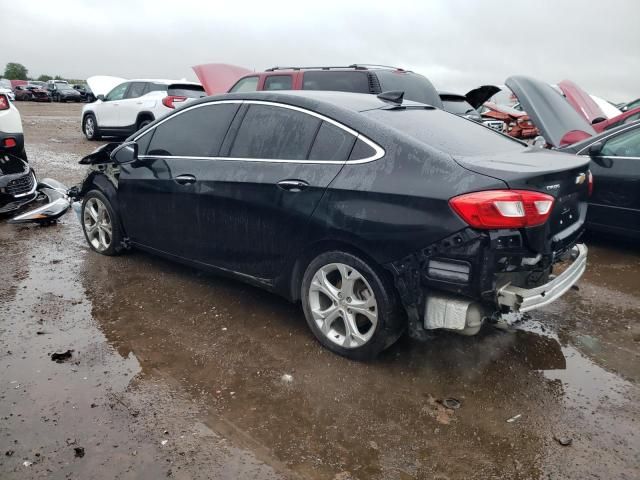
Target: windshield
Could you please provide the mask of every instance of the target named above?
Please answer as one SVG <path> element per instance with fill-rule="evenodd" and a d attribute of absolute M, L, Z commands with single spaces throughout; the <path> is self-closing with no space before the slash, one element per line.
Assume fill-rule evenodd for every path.
<path fill-rule="evenodd" d="M 476 113 L 476 111 L 467 101 L 463 100 L 443 100 L 444 109 L 448 112 L 456 114 L 465 114 Z"/>
<path fill-rule="evenodd" d="M 405 99 L 428 104 L 440 109 L 444 107 L 437 92 L 429 80 L 421 75 L 415 73 L 409 72 L 390 70 L 378 70 L 374 72 L 378 77 L 383 92 L 390 91 L 403 91 Z"/>
<path fill-rule="evenodd" d="M 380 109 L 363 112 L 363 114 L 387 126 L 395 129 L 415 139 L 441 151 L 452 155 L 467 156 L 503 153 L 521 151 L 526 145 L 507 136 L 494 131 L 479 124 L 450 113 L 436 109 L 412 108 L 396 108 L 394 109 Z"/>

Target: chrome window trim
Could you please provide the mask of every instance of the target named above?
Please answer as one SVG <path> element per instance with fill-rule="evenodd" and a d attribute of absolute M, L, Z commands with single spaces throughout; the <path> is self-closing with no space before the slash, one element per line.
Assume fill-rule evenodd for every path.
<path fill-rule="evenodd" d="M 363 159 L 353 160 L 309 160 L 287 159 L 268 159 L 237 157 L 208 157 L 141 155 L 137 158 L 143 159 L 154 158 L 161 158 L 166 159 L 175 158 L 195 160 L 212 160 L 235 161 L 256 162 L 279 163 L 324 164 L 362 164 L 372 162 L 381 158 L 386 154 L 385 150 L 367 137 L 345 125 L 321 114 L 299 107 L 278 102 L 258 100 L 242 100 L 221 100 L 203 103 L 185 108 L 173 115 L 167 117 L 161 120 L 148 130 L 133 139 L 137 141 L 154 130 L 165 122 L 188 111 L 198 108 L 219 104 L 254 104 L 259 105 L 274 106 L 296 111 L 313 116 L 321 120 L 331 124 L 345 131 L 355 137 L 355 141 L 361 140 L 375 151 L 374 155 Z"/>
<path fill-rule="evenodd" d="M 582 155 L 585 151 L 589 149 L 590 146 L 596 143 L 604 141 L 612 137 L 625 133 L 629 130 L 633 129 L 634 127 L 639 128 L 639 124 L 633 123 L 628 125 L 628 127 L 612 133 L 599 139 L 594 141 L 576 153 L 576 155 Z M 616 158 L 624 158 L 622 157 L 613 157 Z M 628 157 L 631 158 L 637 158 L 635 157 Z"/>

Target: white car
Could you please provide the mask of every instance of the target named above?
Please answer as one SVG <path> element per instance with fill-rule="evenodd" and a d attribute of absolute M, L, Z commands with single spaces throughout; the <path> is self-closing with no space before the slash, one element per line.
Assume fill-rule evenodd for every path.
<path fill-rule="evenodd" d="M 0 154 L 7 153 L 20 157 L 26 161 L 27 157 L 24 147 L 24 137 L 20 113 L 6 93 L 0 93 Z"/>
<path fill-rule="evenodd" d="M 0 79 L 0 94 L 4 94 L 8 96 L 8 97 L 11 101 L 15 101 L 15 97 L 14 93 L 12 89 L 12 86 L 10 81 L 6 79 Z"/>
<path fill-rule="evenodd" d="M 96 140 L 103 136 L 127 136 L 142 128 L 188 101 L 206 96 L 204 89 L 200 84 L 177 80 L 151 79 L 141 79 L 127 80 L 115 77 L 98 76 L 87 78 L 87 83 L 98 100 L 84 106 L 82 112 L 82 130 L 88 140 Z"/>

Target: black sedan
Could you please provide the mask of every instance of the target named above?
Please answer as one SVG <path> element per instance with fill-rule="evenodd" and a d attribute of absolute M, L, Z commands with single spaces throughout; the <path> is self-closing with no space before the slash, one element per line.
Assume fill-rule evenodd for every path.
<path fill-rule="evenodd" d="M 93 251 L 112 256 L 131 246 L 201 268 L 235 277 L 301 302 L 309 327 L 321 343 L 338 354 L 357 359 L 371 358 L 391 344 L 406 330 L 416 338 L 426 338 L 428 330 L 445 329 L 466 334 L 478 333 L 483 320 L 499 312 L 531 310 L 559 298 L 585 272 L 586 248 L 577 242 L 584 228 L 588 190 L 588 158 L 538 150 L 469 121 L 430 106 L 402 100 L 401 92 L 389 92 L 378 95 L 309 91 L 282 93 L 264 92 L 221 95 L 195 101 L 150 124 L 121 144 L 106 144 L 80 162 L 92 165 L 84 182 L 69 193 L 82 201 L 80 216 L 85 236 Z M 558 261 L 569 263 L 557 276 L 550 276 Z"/>
<path fill-rule="evenodd" d="M 70 85 L 62 83 L 54 83 L 48 87 L 51 97 L 54 102 L 68 102 L 66 101 L 82 102 L 83 98 L 80 92 L 72 88 Z"/>

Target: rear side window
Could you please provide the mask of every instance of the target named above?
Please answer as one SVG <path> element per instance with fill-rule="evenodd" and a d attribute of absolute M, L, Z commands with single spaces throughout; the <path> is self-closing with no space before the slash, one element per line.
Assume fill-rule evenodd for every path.
<path fill-rule="evenodd" d="M 156 128 L 148 148 L 147 155 L 201 157 L 213 157 L 218 155 L 223 139 L 234 116 L 240 104 L 228 104 L 213 104 L 191 109 L 173 116 Z"/>
<path fill-rule="evenodd" d="M 141 96 L 145 93 L 147 82 L 132 82 L 126 94 L 125 98 L 129 99 L 133 99 Z"/>
<path fill-rule="evenodd" d="M 167 85 L 165 84 L 153 83 L 149 83 L 147 93 L 149 92 L 156 91 L 167 91 Z"/>
<path fill-rule="evenodd" d="M 348 158 L 356 139 L 352 134 L 330 123 L 323 121 L 321 126 L 316 136 L 313 146 L 309 155 L 309 160 L 345 160 Z"/>
<path fill-rule="evenodd" d="M 526 145 L 516 140 L 496 132 L 493 130 L 450 113 L 436 109 L 414 108 L 404 109 L 380 109 L 363 112 L 364 115 L 430 146 L 443 152 L 455 155 L 465 156 L 513 152 L 522 150 Z"/>
<path fill-rule="evenodd" d="M 292 90 L 292 76 L 288 75 L 271 75 L 266 78 L 264 85 L 264 90 Z"/>
<path fill-rule="evenodd" d="M 375 155 L 375 150 L 361 139 L 358 139 L 355 145 L 352 150 L 351 154 L 349 158 L 350 161 L 356 160 L 360 160 L 369 158 Z"/>
<path fill-rule="evenodd" d="M 308 71 L 304 72 L 302 89 L 307 90 L 339 91 L 361 93 L 371 93 L 370 90 L 368 73 L 364 71 Z"/>
<path fill-rule="evenodd" d="M 173 84 L 168 86 L 168 95 L 173 96 L 183 96 L 189 98 L 201 98 L 207 95 L 206 94 L 203 87 L 199 85 L 179 84 Z"/>
<path fill-rule="evenodd" d="M 279 159 L 303 160 L 307 158 L 317 132 L 320 126 L 321 120 L 313 116 L 293 110 L 276 106 L 262 105 L 251 105 L 246 113 L 233 144 L 229 155 L 234 158 Z"/>
<path fill-rule="evenodd" d="M 230 90 L 230 92 L 250 92 L 257 91 L 259 78 L 256 75 L 251 77 L 246 77 L 238 81 Z"/>

